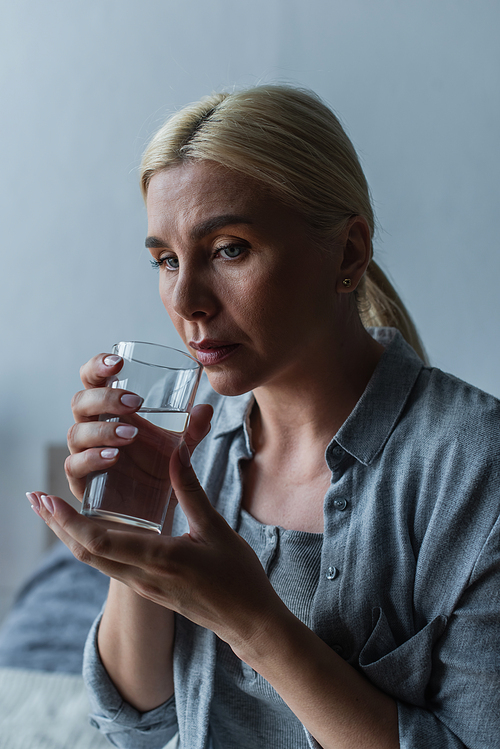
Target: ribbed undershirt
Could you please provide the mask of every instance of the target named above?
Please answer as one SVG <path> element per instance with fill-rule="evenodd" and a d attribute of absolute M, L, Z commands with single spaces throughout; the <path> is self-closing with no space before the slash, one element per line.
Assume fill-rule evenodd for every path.
<path fill-rule="evenodd" d="M 246 664 L 239 660 L 227 644 L 218 639 L 214 691 L 210 719 L 211 735 L 213 749 L 233 749 L 238 746 L 247 749 L 261 749 L 266 746 L 275 749 L 307 749 L 308 745 L 302 725 L 274 689 L 258 674 Z M 260 560 L 273 587 L 287 606 L 301 621 L 310 627 L 310 611 L 319 580 L 323 535 L 285 529 L 275 526 L 261 524 L 248 513 L 242 509 L 238 532 L 253 548 Z"/>

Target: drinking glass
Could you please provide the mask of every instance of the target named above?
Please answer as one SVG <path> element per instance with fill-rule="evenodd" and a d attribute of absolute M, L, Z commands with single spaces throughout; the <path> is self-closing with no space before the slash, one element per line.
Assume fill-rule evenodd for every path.
<path fill-rule="evenodd" d="M 107 380 L 106 386 L 130 391 L 141 396 L 144 400 L 138 412 L 126 417 L 103 414 L 98 417 L 100 421 L 129 423 L 138 428 L 138 433 L 133 443 L 120 449 L 118 461 L 109 469 L 92 473 L 88 476 L 81 511 L 83 515 L 106 521 L 115 527 L 117 523 L 161 533 L 171 493 L 169 470 L 170 457 L 185 433 L 202 370 L 201 364 L 186 353 L 162 345 L 140 342 L 120 342 L 113 346 L 112 353 L 123 358 L 124 362 L 121 372 Z"/>

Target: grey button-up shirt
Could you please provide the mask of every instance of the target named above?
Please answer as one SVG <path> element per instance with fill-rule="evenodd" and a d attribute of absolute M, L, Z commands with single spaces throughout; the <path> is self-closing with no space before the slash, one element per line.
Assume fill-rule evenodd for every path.
<path fill-rule="evenodd" d="M 500 401 L 436 369 L 426 367 L 394 329 L 373 329 L 372 335 L 387 347 L 363 395 L 326 450 L 325 459 L 331 471 L 331 485 L 324 499 L 324 531 L 320 567 L 308 626 L 381 690 L 397 699 L 401 749 L 493 749 L 500 746 Z M 178 729 L 182 749 L 204 749 L 208 745 L 210 708 L 213 695 L 216 643 L 215 634 L 177 616 L 174 669 L 175 698 L 143 715 L 121 700 L 102 667 L 95 649 L 95 625 L 87 642 L 85 672 L 92 704 L 92 719 L 115 745 L 137 749 L 162 747 Z M 196 451 L 192 461 L 209 498 L 233 527 L 237 527 L 241 500 L 241 483 L 238 462 L 252 456 L 246 416 L 252 403 L 252 394 L 226 399 L 203 386 L 199 400 L 215 405 L 214 429 Z M 175 523 L 175 534 L 187 531 L 186 520 L 179 510 Z M 317 749 L 318 743 L 305 731 L 308 744 Z"/>

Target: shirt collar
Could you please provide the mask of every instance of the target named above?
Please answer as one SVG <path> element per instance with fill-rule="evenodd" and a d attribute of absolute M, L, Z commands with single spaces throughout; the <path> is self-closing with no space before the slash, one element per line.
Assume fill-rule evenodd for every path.
<path fill-rule="evenodd" d="M 368 465 L 383 447 L 393 430 L 407 401 L 414 384 L 424 365 L 418 356 L 397 330 L 392 328 L 372 328 L 368 331 L 380 343 L 386 347 L 364 392 L 357 404 L 332 441 L 326 451 L 326 457 L 334 449 L 336 444 L 363 464 Z M 247 421 L 254 401 L 252 392 L 241 395 L 221 398 L 214 418 L 213 437 L 219 437 L 243 427 Z"/>
<path fill-rule="evenodd" d="M 327 449 L 327 460 L 329 451 L 335 452 L 335 443 L 363 464 L 369 465 L 382 449 L 389 438 L 404 408 L 415 383 L 424 365 L 411 346 L 405 341 L 400 332 L 392 328 L 375 328 L 368 330 L 376 340 L 386 347 L 363 394 Z"/>

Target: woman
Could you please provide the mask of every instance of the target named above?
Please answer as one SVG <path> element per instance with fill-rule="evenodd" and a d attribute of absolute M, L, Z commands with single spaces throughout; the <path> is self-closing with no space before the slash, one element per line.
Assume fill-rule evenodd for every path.
<path fill-rule="evenodd" d="M 336 747 L 500 747 L 499 612 L 500 551 L 499 405 L 497 400 L 424 364 L 418 338 L 399 300 L 371 258 L 374 221 L 366 182 L 352 146 L 334 115 L 314 95 L 287 87 L 265 86 L 233 94 L 212 96 L 177 113 L 154 137 L 143 158 L 142 185 L 148 213 L 148 247 L 159 271 L 161 300 L 188 349 L 204 364 L 207 375 L 184 442 L 170 460 L 171 476 L 179 506 L 161 537 L 108 530 L 76 513 L 59 498 L 30 495 L 36 510 L 77 557 L 112 577 L 107 604 L 88 639 L 85 670 L 93 706 L 93 719 L 117 747 L 161 747 L 179 731 L 178 746 L 187 748 Z M 75 396 L 66 470 L 73 493 L 81 499 L 87 473 L 112 465 L 137 436 L 96 419 L 103 412 L 120 415 L 122 428 L 141 403 L 135 395 L 103 386 L 122 366 L 115 356 L 99 355 L 81 369 L 85 390 Z"/>

